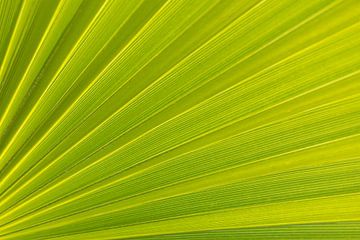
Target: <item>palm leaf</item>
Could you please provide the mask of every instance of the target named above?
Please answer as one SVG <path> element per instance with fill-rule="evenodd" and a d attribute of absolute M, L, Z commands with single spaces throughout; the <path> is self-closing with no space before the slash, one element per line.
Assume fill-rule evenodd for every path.
<path fill-rule="evenodd" d="M 360 235 L 360 2 L 355 0 L 282 1 L 278 0 L 133 0 L 0 0 L 0 239 L 358 239 Z"/>

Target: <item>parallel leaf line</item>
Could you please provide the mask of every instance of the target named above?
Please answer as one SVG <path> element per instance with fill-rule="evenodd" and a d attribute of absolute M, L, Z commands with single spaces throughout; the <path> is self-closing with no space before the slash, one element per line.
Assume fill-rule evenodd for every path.
<path fill-rule="evenodd" d="M 61 13 L 65 4 L 65 0 L 60 0 L 60 1 L 54 13 L 51 18 L 47 27 L 43 34 L 31 59 L 23 75 L 18 84 L 10 101 L 6 107 L 4 112 L 0 119 L 0 127 L 3 127 L 3 123 L 7 117 L 7 116 L 9 112 L 13 107 L 12 107 L 15 100 L 20 91 L 29 72 L 40 51 L 40 50 L 48 36 L 49 32 L 51 31 L 54 24 L 57 19 Z"/>
<path fill-rule="evenodd" d="M 299 113 L 297 113 L 279 120 L 274 121 L 258 126 L 228 137 L 219 140 L 203 146 L 184 153 L 178 155 L 167 160 L 150 166 L 128 175 L 123 176 L 119 179 L 117 179 L 111 182 L 101 186 L 88 192 L 83 193 L 80 197 L 83 197 L 87 195 L 120 182 L 128 178 L 141 174 L 168 162 L 175 158 L 213 146 L 214 146 L 222 142 L 232 138 L 270 125 L 280 122 L 286 121 L 287 119 L 291 119 L 297 116 L 302 114 L 304 112 L 308 112 L 312 110 L 316 109 L 345 100 L 355 97 L 353 96 L 349 96 L 349 97 L 342 99 L 326 104 L 305 110 Z M 234 124 L 245 119 L 271 109 L 277 106 L 285 103 L 319 89 L 342 80 L 348 77 L 350 77 L 356 74 L 360 71 L 358 71 L 333 81 L 308 91 L 304 93 L 282 102 L 278 104 L 272 106 L 263 110 L 247 116 L 243 119 L 234 121 L 213 130 L 205 133 L 199 136 L 199 138 L 205 136 L 210 133 L 214 132 L 226 127 Z M 160 152 L 158 155 L 150 157 L 139 163 L 124 170 L 125 172 L 136 166 L 145 162 L 146 161 L 164 153 L 165 152 Z M 184 144 L 188 143 L 188 142 L 175 146 L 174 149 Z M 119 173 L 109 176 L 109 178 L 114 176 Z M 194 140 L 192 139 L 188 141 L 190 142 Z M 74 200 L 78 199 L 77 196 Z M 359 94 L 354 96 L 360 96 Z M 172 150 L 166 150 L 166 152 Z"/>
<path fill-rule="evenodd" d="M 65 178 L 64 180 L 66 180 Z M 63 182 L 63 181 L 62 180 L 62 182 Z"/>
<path fill-rule="evenodd" d="M 301 152 L 306 150 L 315 148 L 329 144 L 339 142 L 348 139 L 359 137 L 360 133 L 325 142 L 301 148 L 261 159 L 254 161 L 223 169 L 210 173 L 208 173 L 195 177 L 166 185 L 130 196 L 97 206 L 94 209 L 101 207 L 106 207 L 108 208 L 115 203 L 117 207 L 111 210 L 103 211 L 100 213 L 88 216 L 88 214 L 80 219 L 81 220 L 90 217 L 95 217 L 112 213 L 139 206 L 156 201 L 162 200 L 205 190 L 233 183 L 238 181 L 238 175 L 236 171 L 242 172 L 242 167 L 252 166 L 256 167 L 256 164 L 279 157 Z M 176 194 L 164 197 L 159 197 L 152 199 L 138 203 L 131 204 L 127 206 L 122 206 L 121 202 L 125 200 L 129 201 L 133 198 L 140 197 L 146 195 L 163 191 L 174 187 L 175 186 L 180 186 L 184 185 L 195 186 L 197 181 L 201 185 L 196 189 L 192 189 L 190 188 Z M 53 206 L 43 209 L 43 208 L 53 203 L 52 202 L 40 208 L 30 212 L 31 215 L 24 218 L 20 217 L 20 223 L 32 218 L 33 217 L 41 214 L 68 203 L 71 199 Z M 273 172 L 268 172 L 261 175 L 251 177 L 251 178 L 273 174 Z M 14 221 L 11 225 L 4 224 L 1 228 L 9 226 L 16 225 Z M 7 215 L 16 210 L 16 207 L 13 210 L 5 214 Z M 209 179 L 209 177 L 214 178 L 214 182 Z M 287 170 L 288 172 L 290 166 L 288 164 Z M 79 212 L 86 212 L 90 209 Z M 245 179 L 250 179 L 248 175 Z M 222 178 L 222 182 L 218 180 Z M 202 181 L 206 181 L 205 185 Z M 42 209 L 42 212 L 37 211 Z M 20 204 L 17 208 L 21 207 Z"/>
<path fill-rule="evenodd" d="M 67 55 L 64 61 L 44 91 L 38 100 L 34 105 L 25 119 L 14 135 L 9 142 L 0 155 L 0 160 L 4 156 L 10 147 L 14 142 L 21 131 L 26 125 L 29 120 L 34 113 L 36 108 L 41 104 L 41 101 L 45 101 L 43 99 L 50 89 L 63 69 L 68 63 L 76 52 L 78 47 L 81 45 L 84 40 L 83 38 L 86 38 L 90 31 L 99 19 L 103 13 L 109 6 L 108 7 L 106 2 L 110 0 L 106 0 L 105 2 L 92 20 L 77 41 L 71 50 Z"/>
<path fill-rule="evenodd" d="M 40 141 L 44 138 L 40 139 L 38 143 L 34 145 L 35 146 L 31 149 L 30 150 L 23 158 L 24 160 L 30 153 L 31 155 L 31 152 L 36 146 L 41 144 L 41 142 Z M 101 126 L 100 124 L 99 126 L 98 126 L 87 134 L 87 135 L 80 139 L 79 141 L 81 141 L 87 137 L 89 135 L 97 130 L 97 128 Z M 67 152 L 76 147 L 79 143 L 78 141 L 75 145 L 74 145 L 69 149 L 65 152 L 63 154 L 67 153 Z M 112 114 L 110 117 L 109 116 L 106 120 L 110 118 L 111 117 L 117 113 Z M 63 114 L 65 115 L 68 111 L 71 108 L 67 108 L 69 109 Z M 124 107 L 125 109 L 125 106 L 120 109 L 119 110 L 119 111 L 123 109 Z M 82 92 L 84 93 L 87 91 L 85 90 Z M 49 130 L 50 132 L 52 128 L 50 128 Z M 82 94 L 81 94 L 78 99 L 80 98 Z M 54 127 L 56 124 L 55 122 Z M 161 10 L 160 8 L 159 12 Z M 212 37 L 215 38 L 215 37 L 216 36 Z M 209 42 L 211 40 L 210 38 Z M 128 46 L 130 44 L 129 42 Z M 110 62 L 109 66 L 111 64 Z M 101 74 L 100 72 L 99 76 Z M 126 106 L 128 105 L 127 103 Z"/>
<path fill-rule="evenodd" d="M 119 151 L 126 146 L 131 144 L 133 142 L 141 138 L 149 132 L 154 131 L 166 123 L 174 119 L 172 118 L 155 127 L 146 132 L 138 137 L 112 152 L 106 155 L 94 162 L 79 171 L 75 174 L 70 176 L 69 177 L 62 180 L 61 182 L 63 182 L 71 177 L 75 176 L 101 161 L 102 160 L 110 156 Z M 175 118 L 186 113 L 191 111 L 191 110 L 195 109 L 199 106 L 206 105 L 206 102 L 210 101 L 213 98 L 227 91 L 236 87 L 238 86 L 236 85 L 240 85 L 244 82 L 240 82 L 240 83 L 233 86 L 213 96 L 200 104 L 195 105 L 187 110 L 181 113 L 181 114 L 174 117 Z M 276 65 L 281 64 L 279 63 L 285 61 L 285 58 L 281 61 L 277 62 L 277 63 L 266 68 L 261 71 L 262 72 Z M 286 61 L 289 57 L 290 58 L 299 54 L 299 52 L 298 52 L 286 58 Z M 246 79 L 247 80 L 251 79 L 257 76 L 252 76 Z M 313 46 L 318 44 L 319 42 L 315 44 L 307 48 L 313 47 Z M 355 24 L 348 28 L 350 28 L 355 25 L 359 24 Z M 260 72 L 256 74 L 257 75 L 261 74 L 260 73 Z M 335 34 L 331 36 L 333 37 L 334 35 L 338 35 L 336 34 Z M 55 186 L 53 184 L 52 188 Z M 60 155 L 61 156 L 64 154 Z"/>

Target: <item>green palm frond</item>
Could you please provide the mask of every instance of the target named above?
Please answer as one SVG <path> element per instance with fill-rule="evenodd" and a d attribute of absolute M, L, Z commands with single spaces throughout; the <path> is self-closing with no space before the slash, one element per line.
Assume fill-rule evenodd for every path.
<path fill-rule="evenodd" d="M 356 0 L 240 0 L 0 0 L 0 239 L 207 239 L 360 239 L 360 1 Z"/>

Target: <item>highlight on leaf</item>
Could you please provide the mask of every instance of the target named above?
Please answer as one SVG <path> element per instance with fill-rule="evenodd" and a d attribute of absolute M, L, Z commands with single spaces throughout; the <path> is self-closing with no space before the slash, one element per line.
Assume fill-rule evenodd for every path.
<path fill-rule="evenodd" d="M 0 0 L 0 239 L 137 239 L 141 240 L 174 239 L 360 239 L 360 0 L 316 0 L 312 1 L 246 0 Z"/>

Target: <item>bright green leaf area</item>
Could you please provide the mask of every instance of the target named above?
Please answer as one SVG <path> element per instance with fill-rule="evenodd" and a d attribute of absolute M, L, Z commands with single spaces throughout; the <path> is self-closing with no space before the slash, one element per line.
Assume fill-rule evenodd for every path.
<path fill-rule="evenodd" d="M 195 239 L 207 240 L 258 239 L 360 239 L 360 1 L 352 0 L 131 0 L 0 0 L 0 239 L 134 239 L 152 240 Z"/>

